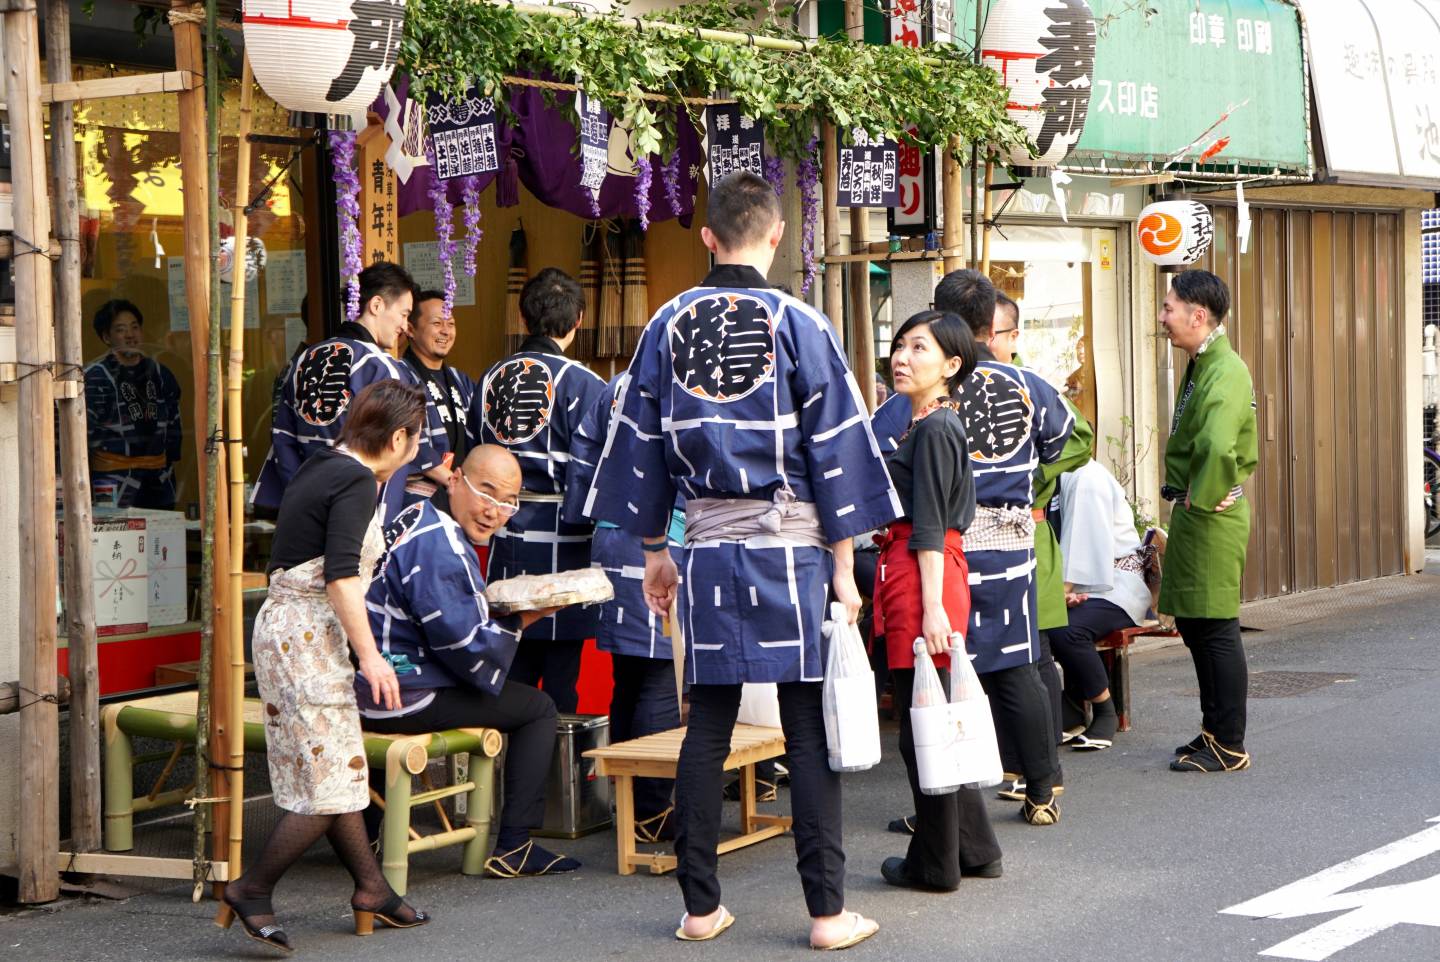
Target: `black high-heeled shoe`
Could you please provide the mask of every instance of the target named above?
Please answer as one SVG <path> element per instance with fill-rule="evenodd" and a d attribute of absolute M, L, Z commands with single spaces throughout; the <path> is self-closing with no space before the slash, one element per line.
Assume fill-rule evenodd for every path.
<path fill-rule="evenodd" d="M 366 909 L 351 903 L 354 916 L 355 932 L 356 936 L 368 936 L 373 934 L 374 924 L 377 919 L 387 926 L 397 928 L 410 928 L 429 923 L 430 917 L 422 911 L 413 909 L 414 917 L 408 920 L 397 914 L 402 907 L 408 907 L 401 895 L 393 894 L 380 908 Z"/>
<path fill-rule="evenodd" d="M 274 914 L 269 897 L 231 902 L 226 895 L 222 895 L 223 902 L 213 922 L 222 929 L 229 929 L 238 916 L 244 933 L 249 938 L 289 955 L 293 953 L 294 949 L 282 927 L 277 922 L 258 927 L 251 924 L 250 917 Z"/>

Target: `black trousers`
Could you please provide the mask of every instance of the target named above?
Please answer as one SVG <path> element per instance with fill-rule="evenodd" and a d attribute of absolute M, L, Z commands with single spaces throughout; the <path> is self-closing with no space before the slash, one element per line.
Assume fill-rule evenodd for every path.
<path fill-rule="evenodd" d="M 1001 858 L 1001 853 L 980 790 L 963 787 L 949 795 L 931 795 L 923 793 L 919 786 L 910 713 L 914 679 L 914 669 L 894 669 L 892 673 L 894 684 L 894 703 L 899 716 L 900 752 L 905 763 L 916 812 L 916 830 L 911 839 L 906 858 L 909 871 L 927 884 L 943 888 L 954 888 L 961 883 L 961 868 L 983 865 Z M 941 684 L 949 691 L 948 671 L 940 670 Z"/>
<path fill-rule="evenodd" d="M 612 744 L 679 727 L 680 722 L 673 663 L 667 660 L 615 654 L 612 658 L 614 684 L 610 709 L 610 739 Z M 633 784 L 635 814 L 639 821 L 661 813 L 670 806 L 673 781 L 669 779 L 635 778 Z"/>
<path fill-rule="evenodd" d="M 779 706 L 789 762 L 791 807 L 798 868 L 809 914 L 813 917 L 836 915 L 844 909 L 845 858 L 842 846 L 842 809 L 840 777 L 829 768 L 822 710 L 821 683 L 779 683 Z M 675 848 L 678 861 L 677 875 L 688 914 L 705 915 L 718 909 L 721 893 L 716 871 L 722 805 L 721 778 L 739 708 L 741 685 L 691 685 L 687 733 L 680 752 L 675 789 L 677 825 Z"/>
<path fill-rule="evenodd" d="M 365 730 L 382 734 L 417 734 L 462 727 L 491 727 L 508 736 L 497 848 L 507 850 L 523 843 L 544 822 L 545 784 L 551 765 L 556 738 L 556 710 L 552 700 L 533 687 L 508 680 L 497 696 L 476 689 L 455 687 L 438 690 L 433 701 L 420 711 L 398 717 L 362 720 Z M 383 795 L 383 772 L 371 770 L 372 786 Z"/>
<path fill-rule="evenodd" d="M 1062 716 L 1061 711 L 1062 683 L 1051 644 L 1050 631 L 1040 631 L 1039 635 L 1040 657 L 1034 666 L 1044 687 L 1049 706 L 1053 737 L 1056 745 L 1060 744 L 1062 736 Z M 1015 773 L 1023 771 L 1023 764 L 1015 733 L 1000 725 L 997 715 L 997 739 L 1004 771 Z"/>
<path fill-rule="evenodd" d="M 510 680 L 541 689 L 551 698 L 558 713 L 575 714 L 578 704 L 578 682 L 584 641 L 551 640 L 526 640 L 520 643 L 508 676 Z"/>
<path fill-rule="evenodd" d="M 1177 618 L 1176 625 L 1195 665 L 1201 703 L 1203 728 L 1228 748 L 1243 751 L 1248 691 L 1248 669 L 1238 619 Z"/>
<path fill-rule="evenodd" d="M 1117 630 L 1134 627 L 1134 623 L 1124 609 L 1104 599 L 1092 598 L 1068 610 L 1069 622 L 1068 627 L 1054 628 L 1048 632 L 1055 657 L 1064 669 L 1064 692 L 1075 702 L 1093 700 L 1109 687 L 1109 678 L 1100 655 L 1095 649 L 1095 643 Z"/>
<path fill-rule="evenodd" d="M 989 699 L 1002 749 L 1002 759 L 1007 771 L 1018 771 L 1026 777 L 1027 795 L 1032 801 L 1043 802 L 1050 800 L 1054 780 L 1059 770 L 1056 727 L 1051 715 L 1050 695 L 1043 681 L 1037 664 L 1033 663 L 978 675 Z M 1012 758 L 1006 760 L 1007 744 Z"/>

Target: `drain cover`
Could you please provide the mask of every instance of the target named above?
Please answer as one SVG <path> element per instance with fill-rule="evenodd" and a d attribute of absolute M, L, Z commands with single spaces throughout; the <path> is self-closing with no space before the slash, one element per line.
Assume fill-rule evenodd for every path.
<path fill-rule="evenodd" d="M 1277 670 L 1253 672 L 1249 678 L 1249 696 L 1253 698 L 1269 698 L 1297 696 L 1321 689 L 1338 682 L 1349 682 L 1355 679 L 1354 675 L 1340 673 Z"/>
<path fill-rule="evenodd" d="M 1332 684 L 1355 681 L 1354 675 L 1340 673 L 1274 670 L 1270 671 L 1252 671 L 1249 675 L 1248 695 L 1252 698 L 1274 698 L 1298 696 L 1322 689 Z M 1190 688 L 1184 694 L 1198 697 L 1198 689 Z"/>

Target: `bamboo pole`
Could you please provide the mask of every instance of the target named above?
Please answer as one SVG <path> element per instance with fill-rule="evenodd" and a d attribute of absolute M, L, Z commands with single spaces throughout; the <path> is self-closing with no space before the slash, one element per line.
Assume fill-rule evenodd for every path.
<path fill-rule="evenodd" d="M 870 314 L 869 280 L 870 264 L 854 264 L 850 269 L 850 288 L 851 332 L 853 339 L 853 363 L 862 396 L 868 411 L 875 409 L 875 387 L 874 332 Z M 862 252 L 868 250 L 869 232 L 869 208 L 858 207 L 850 209 L 851 252 Z M 845 0 L 844 13 L 847 40 L 864 43 L 864 8 L 862 0 Z"/>
<path fill-rule="evenodd" d="M 822 154 L 821 198 L 826 256 L 844 254 L 840 235 L 838 202 L 838 139 L 836 127 L 830 123 L 824 123 L 821 128 Z M 834 326 L 842 344 L 845 340 L 844 319 L 843 267 L 827 263 L 824 270 L 823 310 Z"/>
<path fill-rule="evenodd" d="M 53 102 L 50 109 L 52 167 L 54 175 L 55 231 L 60 243 L 60 255 L 54 266 L 55 320 L 60 381 L 69 381 L 58 400 L 66 539 L 64 556 L 65 624 L 72 693 L 69 716 L 70 788 L 70 838 L 73 851 L 90 852 L 101 846 L 101 809 L 98 659 L 92 579 L 92 516 L 85 399 L 82 374 L 81 255 L 79 236 L 79 188 L 74 130 L 74 108 L 71 102 Z M 54 85 L 71 81 L 70 16 L 66 0 L 47 0 L 45 11 L 47 79 Z"/>
<path fill-rule="evenodd" d="M 962 268 L 965 264 L 960 254 L 964 241 L 963 193 L 964 188 L 963 173 L 959 158 L 962 147 L 959 137 L 951 137 L 943 154 L 942 164 L 944 221 L 942 246 L 945 250 L 944 269 L 947 273 Z"/>
<path fill-rule="evenodd" d="M 195 78 L 194 88 L 177 94 L 184 221 L 184 268 L 193 372 L 195 424 L 207 424 L 209 419 L 209 336 L 211 325 L 211 294 L 210 191 L 207 174 L 205 67 L 200 25 L 183 19 L 172 26 L 176 55 L 176 67 Z M 219 795 L 225 786 L 216 779 L 207 780 L 210 743 L 217 757 L 228 755 L 225 693 L 209 691 L 207 658 L 226 659 L 229 614 L 212 593 L 202 603 L 202 674 L 199 679 L 201 706 L 214 709 L 214 722 L 199 725 L 201 733 L 196 739 L 197 793 L 209 786 L 211 795 Z M 197 473 L 202 490 L 212 490 L 224 484 L 224 465 L 208 463 L 208 438 L 203 431 L 196 431 Z M 206 806 L 197 806 L 196 831 L 197 878 L 208 878 L 203 850 Z M 228 530 L 227 502 L 217 498 L 204 517 L 213 519 L 214 530 Z M 211 552 L 212 585 L 228 579 L 228 552 L 216 556 Z M 229 847 L 220 832 L 212 840 L 212 858 L 223 859 Z M 221 804 L 208 814 L 220 823 L 228 822 L 228 806 Z M 173 8 L 188 9 L 186 0 L 171 0 Z"/>
<path fill-rule="evenodd" d="M 994 164 L 992 157 L 987 156 L 984 175 L 983 236 L 981 251 L 981 273 L 988 277 L 990 273 L 991 257 L 991 239 L 993 228 L 992 220 L 993 216 L 993 195 L 991 189 Z"/>
<path fill-rule="evenodd" d="M 16 361 L 19 369 L 19 609 L 20 683 L 28 700 L 20 713 L 20 742 L 15 752 L 20 769 L 18 844 L 19 901 L 26 904 L 53 901 L 59 893 L 58 707 L 56 703 L 56 563 L 53 377 L 54 344 L 51 264 L 41 255 L 24 250 L 11 262 L 14 276 Z M 39 42 L 35 3 L 13 0 L 3 13 L 5 91 L 10 129 L 14 232 L 19 239 L 48 247 L 52 228 L 45 166 L 45 140 L 39 100 Z"/>
<path fill-rule="evenodd" d="M 247 55 L 243 61 L 236 154 L 237 171 L 232 210 L 235 251 L 231 301 L 226 440 L 229 473 L 230 559 L 228 606 L 233 614 L 243 611 L 244 484 L 242 398 L 244 354 L 244 322 L 246 289 L 244 253 L 248 239 L 248 217 L 246 211 L 250 189 L 251 148 L 248 139 L 252 124 L 253 71 Z M 242 871 L 244 775 L 244 751 L 241 737 L 231 737 L 229 760 L 228 877 L 237 878 Z M 230 659 L 228 685 L 230 732 L 243 732 L 243 698 L 245 679 L 243 620 L 234 616 L 230 620 Z"/>

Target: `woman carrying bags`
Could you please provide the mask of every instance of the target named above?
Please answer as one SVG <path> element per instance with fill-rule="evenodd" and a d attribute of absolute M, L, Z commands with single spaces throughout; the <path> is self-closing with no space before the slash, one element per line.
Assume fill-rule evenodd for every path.
<path fill-rule="evenodd" d="M 927 795 L 920 790 L 910 713 L 915 657 L 912 645 L 921 637 L 948 689 L 948 653 L 952 631 L 964 631 L 970 613 L 968 573 L 961 537 L 975 515 L 975 495 L 960 408 L 951 395 L 976 367 L 976 346 L 969 326 L 955 314 L 929 310 L 912 316 L 897 332 L 891 348 L 891 371 L 896 393 L 909 398 L 913 420 L 887 464 L 905 514 L 890 526 L 883 540 L 874 600 L 877 636 L 884 635 L 900 725 L 900 746 L 916 807 L 917 825 L 906 856 L 887 859 L 880 868 L 886 881 L 897 886 L 944 891 L 956 889 L 963 877 L 999 877 L 1002 856 L 979 790 L 964 787 L 945 795 Z"/>
<path fill-rule="evenodd" d="M 396 672 L 379 652 L 367 616 L 365 594 L 385 547 L 376 506 L 382 484 L 415 457 L 425 416 L 425 397 L 420 388 L 384 379 L 365 387 L 351 402 L 337 444 L 308 458 L 287 486 L 280 507 L 270 565 L 268 596 L 255 621 L 253 648 L 257 684 L 263 704 L 269 770 L 275 804 L 283 811 L 258 858 L 225 887 L 216 923 L 228 929 L 238 915 L 246 936 L 289 954 L 293 947 L 272 912 L 271 893 L 283 874 L 323 835 L 355 882 L 351 902 L 358 934 L 369 934 L 375 920 L 400 928 L 424 924 L 429 918 L 405 903 L 386 881 L 368 840 L 362 813 L 370 803 L 366 760 L 355 693 L 351 650 L 376 702 L 393 711 L 401 706 Z"/>

